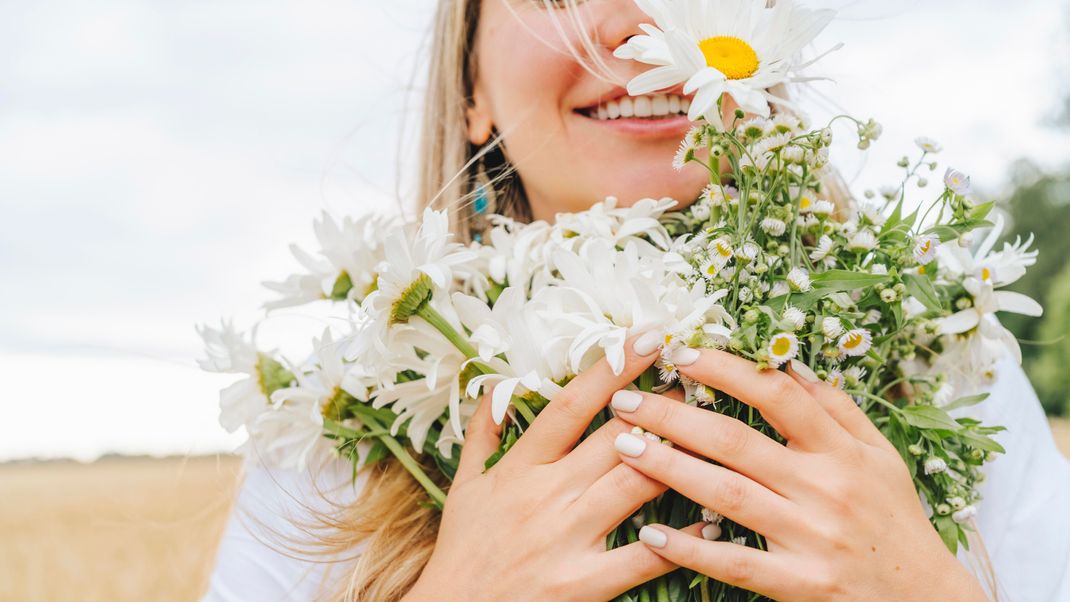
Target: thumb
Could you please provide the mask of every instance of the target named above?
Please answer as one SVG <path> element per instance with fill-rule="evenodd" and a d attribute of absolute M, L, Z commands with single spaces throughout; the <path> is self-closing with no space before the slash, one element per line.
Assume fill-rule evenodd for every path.
<path fill-rule="evenodd" d="M 498 448 L 500 441 L 501 427 L 494 423 L 491 412 L 491 391 L 487 391 L 483 396 L 477 409 L 467 425 L 457 471 L 453 483 L 461 483 L 477 477 L 483 473 L 485 462 Z"/>

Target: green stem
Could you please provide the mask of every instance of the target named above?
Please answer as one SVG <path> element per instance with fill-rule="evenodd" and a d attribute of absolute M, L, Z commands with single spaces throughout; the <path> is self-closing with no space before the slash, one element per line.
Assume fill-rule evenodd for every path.
<path fill-rule="evenodd" d="M 420 465 L 396 439 L 388 435 L 381 435 L 377 437 L 389 449 L 398 460 L 425 489 L 440 510 L 444 506 L 446 495 L 430 478 Z M 354 431 L 330 420 L 324 420 L 325 427 L 333 432 L 354 436 L 366 436 L 366 434 Z M 371 427 L 373 431 L 387 431 L 385 426 L 372 416 L 365 414 L 360 419 L 363 423 Z"/>
<path fill-rule="evenodd" d="M 657 602 L 671 602 L 669 595 L 667 577 L 660 577 L 657 583 Z"/>
<path fill-rule="evenodd" d="M 478 356 L 477 350 L 459 333 L 455 330 L 443 316 L 428 303 L 424 303 L 415 314 L 422 318 L 437 330 L 445 337 L 460 351 L 468 358 L 471 359 Z"/>

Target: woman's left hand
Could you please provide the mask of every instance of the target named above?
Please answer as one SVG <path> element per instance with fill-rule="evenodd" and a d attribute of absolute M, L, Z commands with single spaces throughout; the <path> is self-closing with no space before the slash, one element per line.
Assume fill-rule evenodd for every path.
<path fill-rule="evenodd" d="M 623 391 L 614 395 L 612 406 L 620 418 L 673 442 L 676 446 L 658 445 L 628 433 L 617 436 L 616 446 L 624 462 L 702 505 L 766 536 L 768 552 L 719 540 L 720 528 L 699 524 L 680 531 L 663 525 L 645 526 L 639 536 L 650 548 L 670 561 L 721 581 L 779 600 L 988 600 L 979 584 L 949 552 L 925 515 L 907 468 L 898 453 L 847 394 L 823 383 L 775 370 L 758 371 L 754 363 L 721 351 L 681 349 L 671 358 L 683 374 L 753 406 L 788 442 L 786 447 L 733 418 L 654 394 Z"/>

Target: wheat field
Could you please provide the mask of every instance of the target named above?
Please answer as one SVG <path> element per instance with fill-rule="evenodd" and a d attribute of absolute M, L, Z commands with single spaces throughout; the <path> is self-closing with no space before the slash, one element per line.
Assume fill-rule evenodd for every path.
<path fill-rule="evenodd" d="M 0 600 L 25 602 L 77 600 L 81 602 L 170 601 L 195 601 L 201 596 L 214 559 L 214 547 L 222 531 L 237 482 L 239 463 L 234 457 L 178 459 L 107 459 L 92 464 L 56 463 L 0 465 Z M 1053 429 L 1063 452 L 1070 456 L 1070 421 L 1053 422 Z"/>

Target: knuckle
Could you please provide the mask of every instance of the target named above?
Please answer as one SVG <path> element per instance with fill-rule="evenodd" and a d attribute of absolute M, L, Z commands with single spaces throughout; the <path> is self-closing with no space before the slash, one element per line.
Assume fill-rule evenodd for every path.
<path fill-rule="evenodd" d="M 714 445 L 727 457 L 741 457 L 751 442 L 751 433 L 749 428 L 741 424 L 723 420 L 716 420 L 711 431 Z"/>
<path fill-rule="evenodd" d="M 809 571 L 805 577 L 807 587 L 812 593 L 815 598 L 824 600 L 837 598 L 843 592 L 843 588 L 840 580 L 836 577 L 832 571 L 824 570 Z"/>
<path fill-rule="evenodd" d="M 723 514 L 735 514 L 745 507 L 747 495 L 747 487 L 740 477 L 727 473 L 715 486 L 714 498 L 717 503 L 717 508 Z"/>
<path fill-rule="evenodd" d="M 776 372 L 769 375 L 771 379 L 771 392 L 774 398 L 772 401 L 776 403 L 785 403 L 795 398 L 798 394 L 798 389 L 799 385 L 790 377 L 781 372 Z"/>
<path fill-rule="evenodd" d="M 745 587 L 753 581 L 754 567 L 750 559 L 746 556 L 738 554 L 730 557 L 726 560 L 724 568 L 724 576 L 726 581 L 732 584 Z"/>
<path fill-rule="evenodd" d="M 677 416 L 679 409 L 679 404 L 655 397 L 651 396 L 643 403 L 652 405 L 654 408 L 652 418 L 653 422 L 652 426 L 659 427 L 673 423 Z"/>
<path fill-rule="evenodd" d="M 579 419 L 583 418 L 583 413 L 582 408 L 583 402 L 581 397 L 574 391 L 566 387 L 557 393 L 554 397 L 552 404 L 556 406 L 557 411 L 567 419 Z"/>

